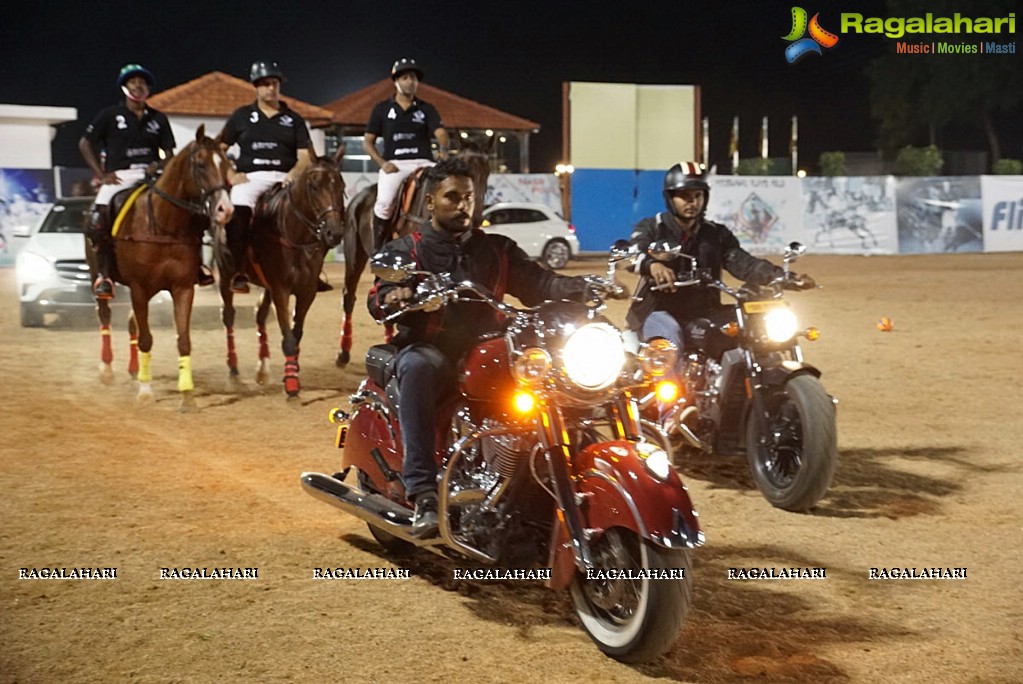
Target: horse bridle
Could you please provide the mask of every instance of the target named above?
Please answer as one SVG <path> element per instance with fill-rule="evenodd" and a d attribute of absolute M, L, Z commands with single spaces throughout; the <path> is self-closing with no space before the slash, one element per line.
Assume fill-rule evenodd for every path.
<path fill-rule="evenodd" d="M 315 218 L 311 219 L 300 211 L 292 193 L 293 183 L 286 186 L 286 190 L 292 212 L 303 224 L 307 226 L 314 237 L 319 241 L 324 239 L 323 233 L 323 229 L 326 224 L 328 216 L 332 213 L 338 213 L 342 225 L 344 220 L 343 211 L 343 207 L 336 206 L 333 201 L 324 209 L 316 214 Z M 307 186 L 306 191 L 308 204 L 313 207 L 312 197 Z"/>
<path fill-rule="evenodd" d="M 197 140 L 192 146 L 189 157 L 189 164 L 193 180 L 200 191 L 200 197 L 197 202 L 181 199 L 170 195 L 162 190 L 154 183 L 151 188 L 160 198 L 177 207 L 195 215 L 211 216 L 213 207 L 210 200 L 217 193 L 223 190 L 227 190 L 226 182 L 211 188 L 205 188 L 197 170 L 196 160 L 200 146 Z M 153 220 L 152 202 L 150 203 L 149 211 Z"/>

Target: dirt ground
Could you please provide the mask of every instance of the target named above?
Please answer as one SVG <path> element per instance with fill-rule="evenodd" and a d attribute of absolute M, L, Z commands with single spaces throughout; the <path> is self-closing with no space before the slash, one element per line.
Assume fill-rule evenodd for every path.
<path fill-rule="evenodd" d="M 362 367 L 334 368 L 340 291 L 329 292 L 314 304 L 302 348 L 302 398 L 288 404 L 278 381 L 265 389 L 254 382 L 256 338 L 251 316 L 241 311 L 238 336 L 243 378 L 230 383 L 214 291 L 201 291 L 194 317 L 193 354 L 198 411 L 179 413 L 173 329 L 157 328 L 153 360 L 155 403 L 137 407 L 128 374 L 125 328 L 115 330 L 116 380 L 103 386 L 97 372 L 99 340 L 92 317 L 58 321 L 44 329 L 20 329 L 13 269 L 0 269 L 0 391 L 3 450 L 0 485 L 0 682 L 214 681 L 479 682 L 809 681 L 814 682 L 1023 682 L 1023 476 L 1021 470 L 1023 254 L 804 258 L 797 266 L 815 276 L 823 289 L 790 297 L 803 322 L 822 328 L 821 340 L 804 346 L 808 360 L 823 368 L 825 386 L 838 398 L 840 464 L 833 489 L 813 514 L 799 515 L 772 509 L 753 488 L 743 462 L 705 458 L 681 466 L 708 539 L 694 554 L 695 602 L 681 638 L 667 656 L 647 666 L 629 667 L 603 656 L 575 622 L 568 597 L 527 582 L 486 583 L 452 579 L 452 566 L 427 553 L 401 558 L 384 555 L 361 523 L 307 496 L 298 485 L 301 471 L 333 472 L 339 460 L 326 414 L 357 386 Z M 826 567 L 826 580 L 740 581 L 727 579 L 729 567 Z M 159 580 L 161 567 L 258 567 L 258 578 L 246 580 Z M 314 580 L 315 567 L 408 567 L 408 580 Z M 966 580 L 869 580 L 870 568 L 967 567 Z M 19 579 L 20 568 L 117 567 L 116 580 Z M 380 335 L 360 302 L 355 357 Z M 272 330 L 273 379 L 282 376 L 278 331 Z M 573 262 L 572 272 L 599 272 L 600 261 Z M 875 329 L 881 315 L 894 319 L 890 334 Z M 330 263 L 327 274 L 338 284 L 342 267 Z"/>

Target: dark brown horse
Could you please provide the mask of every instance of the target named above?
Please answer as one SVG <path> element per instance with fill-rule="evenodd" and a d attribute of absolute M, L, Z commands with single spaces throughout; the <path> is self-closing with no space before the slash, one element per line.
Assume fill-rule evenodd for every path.
<path fill-rule="evenodd" d="M 129 200 L 130 204 L 115 223 L 113 232 L 116 260 L 116 280 L 130 287 L 132 312 L 129 324 L 132 336 L 132 357 L 128 369 L 138 380 L 137 400 L 152 400 L 150 355 L 153 341 L 149 323 L 148 301 L 161 290 L 170 291 L 173 302 L 179 360 L 178 388 L 181 393 L 181 408 L 189 408 L 193 402 L 191 393 L 194 388 L 190 360 L 190 323 L 196 277 L 201 261 L 201 242 L 203 233 L 212 222 L 222 225 L 230 219 L 233 209 L 226 187 L 226 175 L 230 162 L 215 141 L 205 135 L 204 126 L 200 126 L 194 139 L 168 162 L 160 178 L 151 187 L 143 187 Z M 110 308 L 108 301 L 99 300 L 97 309 L 101 325 L 101 354 L 104 377 L 111 377 Z M 136 338 L 138 353 L 135 357 Z"/>
<path fill-rule="evenodd" d="M 274 306 L 282 336 L 282 349 L 285 359 L 284 387 L 289 398 L 297 396 L 300 389 L 298 355 L 305 317 L 316 295 L 318 279 L 327 250 L 338 244 L 342 238 L 344 217 L 344 182 L 338 170 L 339 156 L 333 159 L 314 159 L 290 185 L 273 188 L 261 198 L 254 212 L 250 235 L 247 275 L 252 282 L 265 288 L 257 310 L 256 319 L 259 342 L 259 363 L 256 379 L 261 385 L 268 380 L 269 348 L 265 324 L 270 305 Z M 238 375 L 238 363 L 234 337 L 235 312 L 230 284 L 234 273 L 233 259 L 225 258 L 219 239 L 215 250 L 220 271 L 220 290 L 223 303 L 223 320 L 227 337 L 228 364 L 232 378 Z M 290 305 L 292 295 L 295 299 L 293 320 Z"/>
<path fill-rule="evenodd" d="M 410 204 L 409 215 L 396 232 L 393 226 L 399 215 L 397 210 L 389 225 L 385 227 L 382 234 L 373 234 L 373 208 L 376 202 L 376 183 L 362 190 L 351 200 L 346 215 L 344 240 L 345 276 L 343 296 L 342 327 L 336 361 L 337 367 L 344 367 L 350 362 L 353 339 L 353 328 L 352 317 L 355 306 L 358 283 L 369 259 L 388 241 L 412 232 L 429 220 L 425 210 L 425 183 L 419 183 Z M 473 226 L 480 226 L 490 168 L 489 155 L 495 137 L 490 137 L 487 145 L 470 139 L 463 139 L 458 154 L 470 166 L 477 197 L 473 219 Z"/>

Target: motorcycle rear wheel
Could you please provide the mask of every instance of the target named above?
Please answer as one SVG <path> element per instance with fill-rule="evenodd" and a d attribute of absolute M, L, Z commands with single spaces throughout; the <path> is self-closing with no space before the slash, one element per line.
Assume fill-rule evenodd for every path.
<path fill-rule="evenodd" d="M 639 663 L 650 661 L 665 653 L 677 640 L 691 603 L 692 583 L 688 549 L 668 550 L 640 537 L 635 532 L 622 528 L 611 528 L 591 547 L 598 570 L 634 570 L 681 569 L 685 577 L 680 579 L 588 579 L 578 572 L 570 585 L 570 593 L 576 614 L 586 632 L 602 652 L 622 662 Z"/>
<path fill-rule="evenodd" d="M 804 512 L 812 509 L 825 494 L 832 482 L 838 459 L 836 417 L 834 405 L 818 378 L 810 375 L 798 375 L 788 380 L 783 387 L 766 398 L 770 433 L 761 442 L 758 422 L 752 412 L 747 425 L 747 456 L 752 476 L 763 496 L 775 507 L 794 512 Z"/>

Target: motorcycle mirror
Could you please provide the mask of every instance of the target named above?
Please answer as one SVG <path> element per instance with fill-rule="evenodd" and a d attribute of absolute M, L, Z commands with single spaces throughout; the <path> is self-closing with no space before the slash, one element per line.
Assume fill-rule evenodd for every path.
<path fill-rule="evenodd" d="M 652 242 L 647 249 L 647 254 L 656 261 L 664 262 L 672 260 L 682 254 L 680 245 L 668 241 Z"/>
<path fill-rule="evenodd" d="M 398 253 L 390 253 L 382 252 L 373 256 L 370 261 L 371 272 L 377 277 L 387 282 L 396 283 L 402 282 L 415 272 L 417 264 L 405 255 Z"/>
<path fill-rule="evenodd" d="M 621 261 L 635 257 L 635 250 L 630 247 L 629 242 L 623 239 L 617 239 L 612 245 L 609 251 L 609 259 L 613 262 Z"/>

